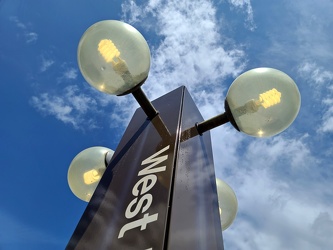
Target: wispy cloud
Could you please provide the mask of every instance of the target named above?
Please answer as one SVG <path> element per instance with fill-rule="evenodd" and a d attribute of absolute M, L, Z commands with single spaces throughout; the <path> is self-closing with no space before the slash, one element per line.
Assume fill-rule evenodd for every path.
<path fill-rule="evenodd" d="M 267 11 L 261 9 L 258 19 L 265 20 L 261 25 L 266 27 L 265 34 L 269 39 L 269 47 L 261 47 L 266 52 L 256 56 L 262 56 L 262 60 L 266 62 L 272 62 L 278 65 L 289 63 L 296 65 L 305 60 L 315 61 L 320 64 L 332 65 L 333 52 L 332 47 L 333 33 L 331 32 L 332 20 L 331 9 L 333 9 L 333 2 L 330 0 L 320 0 L 318 3 L 310 0 L 297 0 L 286 2 L 282 4 L 273 3 Z M 263 4 L 261 7 L 266 8 Z"/>
<path fill-rule="evenodd" d="M 298 48 L 295 48 L 299 53 L 306 52 L 303 58 L 312 59 L 316 58 L 321 63 L 332 61 L 333 56 L 332 45 L 333 33 L 331 32 L 332 20 L 331 10 L 333 9 L 333 2 L 329 0 L 321 0 L 318 2 L 314 2 L 310 0 L 298 0 L 294 1 L 288 2 L 288 6 L 293 15 L 297 16 L 296 23 L 296 30 L 293 30 Z"/>
<path fill-rule="evenodd" d="M 29 44 L 36 42 L 38 39 L 38 34 L 30 29 L 29 25 L 22 22 L 15 16 L 11 16 L 10 19 L 23 33 L 24 38 L 26 43 Z"/>
<path fill-rule="evenodd" d="M 319 129 L 319 131 L 325 132 L 329 132 L 332 133 L 333 131 L 333 97 L 326 99 L 322 102 L 327 106 L 327 110 L 323 116 L 322 125 Z M 331 91 L 331 96 L 333 96 L 333 91 Z"/>
<path fill-rule="evenodd" d="M 71 68 L 68 68 L 64 71 L 63 76 L 64 79 L 71 80 L 75 80 L 77 78 L 78 74 L 78 70 L 75 68 L 69 67 Z"/>
<path fill-rule="evenodd" d="M 236 141 L 229 137 L 241 137 L 235 134 L 231 136 L 221 130 L 213 136 L 215 160 L 217 175 L 225 179 L 235 190 L 239 203 L 239 211 L 234 225 L 224 232 L 225 247 L 232 249 L 252 249 L 256 250 L 265 249 L 328 249 L 333 242 L 327 233 L 314 235 L 313 227 L 315 223 L 317 228 L 321 225 L 331 231 L 332 222 L 326 223 L 318 218 L 323 212 L 330 222 L 333 217 L 332 211 L 326 206 L 327 198 L 331 196 L 330 192 L 326 187 L 331 185 L 331 179 L 322 177 L 328 169 L 317 167 L 322 163 L 313 154 L 307 142 L 310 138 L 306 135 L 300 138 L 287 139 L 282 135 L 264 140 L 255 140 L 249 139 Z M 223 143 L 220 142 L 223 137 Z"/>
<path fill-rule="evenodd" d="M 310 83 L 319 85 L 322 87 L 323 83 L 326 87 L 331 85 L 333 80 L 333 72 L 328 70 L 327 70 L 323 67 L 318 66 L 317 63 L 308 61 L 303 61 L 298 67 L 298 72 L 305 80 L 310 81 Z"/>
<path fill-rule="evenodd" d="M 81 93 L 76 85 L 70 85 L 63 90 L 60 94 L 51 95 L 47 93 L 43 93 L 38 96 L 33 96 L 30 101 L 31 105 L 44 114 L 49 115 L 55 116 L 59 120 L 67 124 L 72 125 L 76 129 L 91 129 L 96 127 L 95 121 L 93 119 L 85 117 L 85 116 L 89 110 L 96 110 L 97 102 L 91 97 L 85 94 Z"/>
<path fill-rule="evenodd" d="M 251 3 L 251 0 L 228 0 L 228 1 L 230 4 L 238 9 L 241 9 L 246 12 L 247 16 L 245 24 L 250 30 L 254 30 L 256 27 L 254 20 L 254 15 Z"/>
<path fill-rule="evenodd" d="M 318 129 L 319 132 L 333 132 L 333 71 L 325 69 L 325 67 L 317 65 L 317 63 L 313 62 L 305 61 L 300 64 L 298 68 L 298 72 L 304 81 L 309 83 L 315 91 L 316 96 L 312 98 L 314 102 L 319 102 L 320 106 L 325 108 L 317 115 L 321 115 L 320 119 L 323 121 L 319 124 Z"/>
<path fill-rule="evenodd" d="M 17 27 L 24 30 L 27 29 L 26 25 L 19 20 L 18 17 L 14 16 L 12 16 L 11 15 L 10 20 L 15 23 Z"/>
<path fill-rule="evenodd" d="M 237 175 L 241 180 L 238 184 L 237 191 L 237 195 L 239 199 L 239 213 L 234 226 L 224 232 L 225 247 L 231 249 L 249 249 L 253 250 L 270 249 L 302 249 L 306 250 L 319 249 L 330 249 L 333 243 L 331 236 L 333 232 L 333 214 L 326 206 L 321 203 L 316 201 L 309 197 L 308 201 L 302 200 L 297 197 L 298 193 L 291 190 L 288 183 L 277 178 L 273 180 L 269 173 L 269 169 L 265 170 L 255 170 L 251 172 L 241 172 Z M 325 228 L 326 231 L 320 230 Z"/>
<path fill-rule="evenodd" d="M 134 98 L 130 96 L 115 97 L 99 92 L 91 87 L 90 88 L 86 82 L 86 87 L 72 84 L 60 90 L 54 90 L 52 94 L 48 92 L 44 92 L 38 95 L 32 96 L 30 100 L 30 103 L 33 107 L 44 115 L 51 116 L 62 122 L 71 126 L 75 129 L 85 131 L 104 127 L 104 124 L 108 124 L 108 127 L 115 128 L 121 127 L 120 124 L 127 124 L 130 118 L 138 106 L 138 104 L 134 102 Z M 68 79 L 72 79 L 72 73 L 69 73 Z"/>
<path fill-rule="evenodd" d="M 41 62 L 40 71 L 43 72 L 47 71 L 55 62 L 54 60 L 50 58 L 45 58 L 47 57 L 43 56 L 41 58 L 42 61 Z"/>
<path fill-rule="evenodd" d="M 320 222 L 324 226 L 330 228 L 333 224 L 325 225 L 325 222 L 316 220 L 320 214 L 325 213 L 331 221 L 333 217 L 333 213 L 327 204 L 332 204 L 331 184 L 333 175 L 329 171 L 326 160 L 316 156 L 309 144 L 310 137 L 306 134 L 299 138 L 289 138 L 287 133 L 268 139 L 257 139 L 247 138 L 227 128 L 212 131 L 214 158 L 217 176 L 228 182 L 235 190 L 239 203 L 239 211 L 234 225 L 224 232 L 225 247 L 232 249 L 252 249 L 256 250 L 265 249 L 304 249 L 308 250 L 315 249 L 328 249 L 333 242 L 326 234 L 314 234 L 313 223 L 318 229 Z"/>
<path fill-rule="evenodd" d="M 36 41 L 37 41 L 38 37 L 38 34 L 34 32 L 27 32 L 26 34 L 25 32 L 26 43 L 32 43 Z"/>

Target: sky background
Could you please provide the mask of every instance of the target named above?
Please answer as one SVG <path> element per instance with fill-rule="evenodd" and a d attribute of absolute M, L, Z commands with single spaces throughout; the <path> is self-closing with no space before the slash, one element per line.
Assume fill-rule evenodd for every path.
<path fill-rule="evenodd" d="M 87 147 L 104 146 L 115 149 L 137 105 L 132 96 L 117 97 L 99 93 L 87 84 L 79 72 L 76 58 L 77 46 L 82 33 L 95 22 L 107 19 L 123 20 L 133 25 L 144 35 L 151 49 L 151 71 L 143 89 L 152 100 L 182 85 L 188 88 L 204 117 L 208 118 L 223 112 L 225 95 L 232 81 L 244 71 L 258 67 L 272 67 L 283 71 L 292 77 L 298 85 L 302 98 L 301 110 L 295 122 L 284 133 L 268 139 L 256 139 L 237 132 L 230 124 L 214 129 L 212 133 L 216 175 L 227 182 L 234 190 L 238 198 L 239 210 L 233 225 L 224 232 L 225 250 L 285 249 L 330 250 L 333 246 L 333 76 L 333 2 L 329 0 L 282 0 L 278 1 L 250 0 L 168 0 L 117 1 L 113 0 L 0 0 L 0 149 L 1 189 L 0 218 L 0 249 L 64 249 L 87 205 L 71 193 L 67 183 L 68 166 L 76 154 Z"/>

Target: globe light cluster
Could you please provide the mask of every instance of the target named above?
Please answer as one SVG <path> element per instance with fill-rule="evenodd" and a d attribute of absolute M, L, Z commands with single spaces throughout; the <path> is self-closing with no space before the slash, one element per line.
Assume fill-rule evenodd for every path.
<path fill-rule="evenodd" d="M 148 109 L 144 107 L 147 101 L 143 101 L 145 97 L 140 87 L 147 79 L 150 67 L 150 51 L 146 41 L 139 31 L 130 25 L 116 20 L 105 20 L 97 23 L 88 28 L 81 38 L 78 48 L 78 64 L 84 78 L 92 86 L 102 92 L 114 95 L 123 95 L 132 93 L 148 116 L 150 112 L 153 119 L 158 113 L 151 104 Z M 242 74 L 234 80 L 228 91 L 225 102 L 226 112 L 203 122 L 194 124 L 199 135 L 206 131 L 229 121 L 239 131 L 254 137 L 268 137 L 276 135 L 286 129 L 294 120 L 299 112 L 301 97 L 296 84 L 288 75 L 276 69 L 268 68 L 256 68 Z M 73 160 L 68 171 L 68 179 L 69 185 L 74 194 L 81 199 L 89 202 L 114 152 L 108 148 L 100 147 L 91 147 L 78 154 Z M 237 198 L 233 190 L 222 180 L 216 178 L 218 200 L 222 231 L 230 226 L 236 217 L 238 206 Z"/>

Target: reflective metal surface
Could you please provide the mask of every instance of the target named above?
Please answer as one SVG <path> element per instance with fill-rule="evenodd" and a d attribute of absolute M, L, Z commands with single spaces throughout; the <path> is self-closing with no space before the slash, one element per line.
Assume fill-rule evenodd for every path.
<path fill-rule="evenodd" d="M 222 234 L 218 209 L 218 202 L 211 144 L 210 132 L 206 132 L 201 136 L 197 135 L 198 133 L 192 126 L 203 119 L 187 90 L 185 90 L 184 97 L 182 114 L 181 135 L 181 141 L 178 152 L 173 190 L 173 194 L 170 225 L 169 229 L 168 250 L 183 250 L 187 249 L 192 250 L 223 249 L 223 243 Z"/>
<path fill-rule="evenodd" d="M 184 88 L 182 87 L 152 102 L 158 110 L 160 115 L 151 121 L 147 120 L 145 115 L 140 108 L 135 113 L 103 177 L 79 223 L 66 249 L 164 249 L 167 222 L 171 180 L 178 140 L 176 139 L 179 128 L 181 107 Z M 159 155 L 152 156 L 160 151 Z M 145 159 L 147 164 L 142 164 Z"/>

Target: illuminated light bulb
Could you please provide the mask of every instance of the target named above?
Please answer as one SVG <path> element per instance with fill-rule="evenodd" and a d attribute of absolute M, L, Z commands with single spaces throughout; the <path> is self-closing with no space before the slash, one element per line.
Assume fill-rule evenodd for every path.
<path fill-rule="evenodd" d="M 108 39 L 104 39 L 99 42 L 98 46 L 98 50 L 99 52 L 107 63 L 111 63 L 114 70 L 124 81 L 127 84 L 132 84 L 133 80 L 133 78 L 130 72 L 126 63 L 123 59 L 120 58 L 120 52 L 112 41 L 112 40 Z M 100 86 L 99 90 L 103 91 L 105 89 L 104 85 Z"/>
<path fill-rule="evenodd" d="M 98 50 L 103 57 L 106 62 L 113 62 L 114 57 L 119 58 L 120 54 L 119 50 L 116 47 L 112 41 L 108 39 L 104 39 L 100 41 L 98 45 Z"/>
<path fill-rule="evenodd" d="M 277 104 L 280 103 L 281 99 L 281 93 L 274 88 L 273 89 L 263 93 L 259 95 L 259 99 L 260 105 L 264 107 L 265 108 L 267 108 Z"/>
<path fill-rule="evenodd" d="M 101 169 L 97 170 L 93 169 L 89 171 L 88 171 L 83 174 L 84 183 L 88 185 L 92 184 L 99 181 L 101 178 L 105 170 L 106 169 Z"/>
<path fill-rule="evenodd" d="M 237 116 L 241 116 L 247 114 L 253 113 L 258 111 L 259 107 L 264 107 L 265 109 L 273 106 L 280 103 L 281 101 L 281 93 L 274 88 L 261 94 L 259 94 L 259 98 L 260 99 L 256 100 L 253 99 L 249 101 L 244 105 L 235 109 L 233 113 Z"/>

